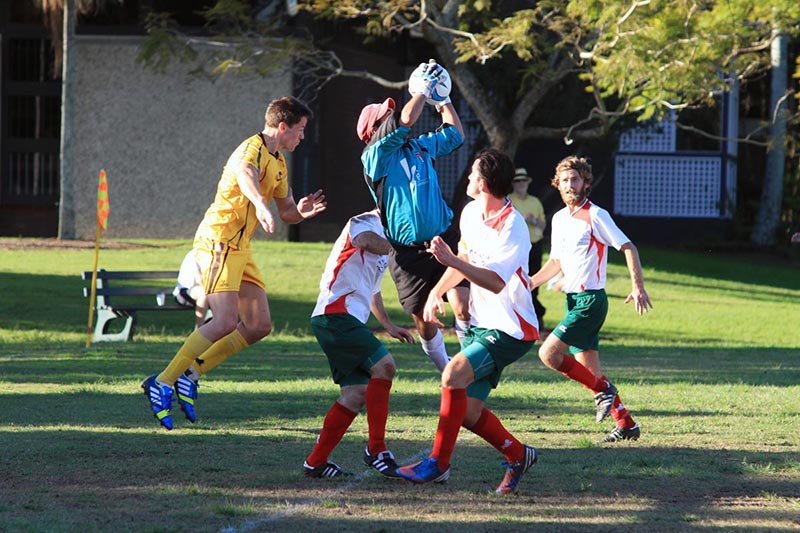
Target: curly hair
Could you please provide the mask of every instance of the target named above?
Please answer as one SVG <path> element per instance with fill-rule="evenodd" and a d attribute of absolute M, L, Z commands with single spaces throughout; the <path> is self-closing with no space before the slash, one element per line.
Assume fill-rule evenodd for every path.
<path fill-rule="evenodd" d="M 560 161 L 556 167 L 554 175 L 551 181 L 551 185 L 557 189 L 559 188 L 558 184 L 559 174 L 566 170 L 576 170 L 590 191 L 593 178 L 591 165 L 588 159 L 586 158 L 574 156 L 568 156 Z"/>

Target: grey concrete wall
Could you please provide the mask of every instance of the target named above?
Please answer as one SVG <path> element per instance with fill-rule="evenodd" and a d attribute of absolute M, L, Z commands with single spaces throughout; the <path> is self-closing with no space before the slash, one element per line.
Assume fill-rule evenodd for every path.
<path fill-rule="evenodd" d="M 213 198 L 223 165 L 232 151 L 242 140 L 262 129 L 264 112 L 270 100 L 292 93 L 290 77 L 256 80 L 232 77 L 212 82 L 189 76 L 189 66 L 173 65 L 166 74 L 155 73 L 136 63 L 140 40 L 136 38 L 78 36 L 75 48 L 75 99 L 73 131 L 73 181 L 76 239 L 93 239 L 95 232 L 96 187 L 100 169 L 105 169 L 108 175 L 110 207 L 109 228 L 103 238 L 190 238 Z M 286 240 L 288 227 L 281 223 L 272 238 Z M 291 156 L 286 154 L 291 170 Z M 267 234 L 258 229 L 262 239 Z"/>

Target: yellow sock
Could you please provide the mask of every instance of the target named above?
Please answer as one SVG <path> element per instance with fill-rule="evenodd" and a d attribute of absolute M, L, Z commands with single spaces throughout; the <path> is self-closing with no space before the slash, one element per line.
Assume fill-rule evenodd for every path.
<path fill-rule="evenodd" d="M 234 331 L 216 342 L 196 359 L 195 363 L 191 365 L 193 370 L 202 376 L 231 356 L 247 347 L 249 344 L 239 332 L 238 329 Z"/>
<path fill-rule="evenodd" d="M 190 367 L 195 360 L 213 345 L 212 343 L 196 330 L 186 338 L 186 340 L 166 368 L 156 378 L 158 381 L 167 385 L 173 385 L 183 372 Z"/>

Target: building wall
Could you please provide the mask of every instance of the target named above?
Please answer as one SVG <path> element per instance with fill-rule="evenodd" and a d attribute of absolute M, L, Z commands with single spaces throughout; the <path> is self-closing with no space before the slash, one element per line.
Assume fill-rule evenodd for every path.
<path fill-rule="evenodd" d="M 75 48 L 75 97 L 73 117 L 73 184 L 75 235 L 77 239 L 94 239 L 96 190 L 99 171 L 104 168 L 108 174 L 110 207 L 108 238 L 190 238 L 213 198 L 221 171 L 228 156 L 241 141 L 262 129 L 265 109 L 270 100 L 292 93 L 290 76 L 266 80 L 254 80 L 230 77 L 215 82 L 199 79 L 188 74 L 189 66 L 176 64 L 163 74 L 156 73 L 136 63 L 140 38 L 103 36 L 77 36 Z M 285 240 L 288 236 L 288 228 L 281 223 L 271 238 Z"/>

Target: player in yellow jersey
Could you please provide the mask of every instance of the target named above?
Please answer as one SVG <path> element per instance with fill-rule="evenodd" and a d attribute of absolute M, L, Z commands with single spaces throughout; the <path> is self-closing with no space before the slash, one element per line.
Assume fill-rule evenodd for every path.
<path fill-rule="evenodd" d="M 262 275 L 252 257 L 250 238 L 259 225 L 268 233 L 275 231 L 275 221 L 267 206 L 274 198 L 281 221 L 294 224 L 315 216 L 326 209 L 325 197 L 320 189 L 295 202 L 289 185 L 285 159 L 281 151 L 294 151 L 304 137 L 305 126 L 313 114 L 304 103 L 292 96 L 271 101 L 266 111 L 263 131 L 243 141 L 230 156 L 224 168 L 214 201 L 207 211 L 195 235 L 194 247 L 197 259 L 202 271 L 203 283 L 214 318 L 194 331 L 187 339 L 169 364 L 161 373 L 147 378 L 142 385 L 155 416 L 166 430 L 173 427 L 170 411 L 174 387 L 181 408 L 190 423 L 196 420 L 194 405 L 200 377 L 229 357 L 268 335 L 273 327 Z"/>

